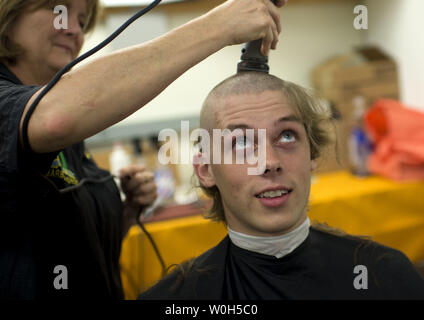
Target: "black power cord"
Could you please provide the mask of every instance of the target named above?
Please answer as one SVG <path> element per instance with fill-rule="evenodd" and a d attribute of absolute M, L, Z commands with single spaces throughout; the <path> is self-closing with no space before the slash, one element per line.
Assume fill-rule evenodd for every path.
<path fill-rule="evenodd" d="M 140 220 L 138 217 L 137 222 L 138 226 L 139 225 L 142 230 L 146 235 L 150 242 L 153 248 L 161 266 L 162 270 L 162 277 L 166 275 L 167 269 L 166 265 L 158 248 L 156 243 L 151 235 L 147 230 L 144 225 Z"/>

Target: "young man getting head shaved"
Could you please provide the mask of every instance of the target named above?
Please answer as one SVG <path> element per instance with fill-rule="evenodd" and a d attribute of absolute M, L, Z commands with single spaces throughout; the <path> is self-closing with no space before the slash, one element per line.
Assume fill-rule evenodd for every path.
<path fill-rule="evenodd" d="M 172 273 L 142 295 L 140 299 L 391 299 L 424 298 L 424 281 L 403 253 L 368 240 L 346 235 L 338 235 L 310 225 L 307 213 L 312 174 L 321 150 L 329 141 L 329 134 L 324 128 L 330 117 L 315 98 L 299 86 L 264 73 L 246 72 L 228 78 L 213 89 L 204 103 L 201 113 L 201 127 L 209 132 L 228 129 L 233 132 L 231 148 L 222 148 L 224 137 L 213 135 L 209 150 L 203 146 L 193 166 L 201 187 L 214 201 L 209 218 L 225 222 L 229 234 L 216 246 Z M 254 155 L 260 151 L 264 152 L 257 174 L 249 174 L 248 169 L 256 166 L 250 162 L 225 163 L 224 158 L 229 155 L 234 159 L 237 152 Z M 355 282 L 354 268 L 358 266 L 365 267 L 368 275 L 358 286 Z M 258 134 L 260 129 L 266 129 L 265 137 Z M 212 157 L 215 161 L 201 161 Z"/>

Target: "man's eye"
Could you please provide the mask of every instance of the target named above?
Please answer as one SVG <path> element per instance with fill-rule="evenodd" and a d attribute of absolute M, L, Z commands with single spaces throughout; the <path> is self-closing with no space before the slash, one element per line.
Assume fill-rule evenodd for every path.
<path fill-rule="evenodd" d="M 286 130 L 281 134 L 280 141 L 280 142 L 284 143 L 288 143 L 296 141 L 296 135 L 294 131 L 290 130 Z"/>

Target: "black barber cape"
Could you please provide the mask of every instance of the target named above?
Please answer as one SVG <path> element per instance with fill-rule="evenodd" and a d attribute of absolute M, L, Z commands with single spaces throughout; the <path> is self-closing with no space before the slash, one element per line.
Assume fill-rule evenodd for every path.
<path fill-rule="evenodd" d="M 287 299 L 424 299 L 424 281 L 404 254 L 399 251 L 371 242 L 348 236 L 343 238 L 311 227 L 307 239 L 291 253 L 279 259 L 239 248 L 232 243 L 228 236 L 216 246 L 194 260 L 190 267 L 186 264 L 179 268 L 141 295 L 138 299 L 155 300 L 187 300 L 198 299 L 202 300 L 229 299 L 239 300 L 250 299 L 260 300 Z"/>
<path fill-rule="evenodd" d="M 103 183 L 88 183 L 74 191 L 64 194 L 57 193 L 53 185 L 60 189 L 76 186 L 85 178 L 99 179 L 110 174 L 98 168 L 82 142 L 58 152 L 46 154 L 23 153 L 19 143 L 19 124 L 22 113 L 29 99 L 40 87 L 25 86 L 4 65 L 0 65 L 0 299 L 92 298 L 112 298 L 117 299 L 123 297 L 119 267 L 119 259 L 122 235 L 122 204 L 118 190 L 112 178 Z"/>

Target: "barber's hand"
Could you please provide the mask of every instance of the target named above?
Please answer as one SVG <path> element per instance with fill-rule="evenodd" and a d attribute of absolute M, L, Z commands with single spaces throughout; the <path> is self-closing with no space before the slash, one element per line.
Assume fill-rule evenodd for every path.
<path fill-rule="evenodd" d="M 124 205 L 125 206 L 124 210 L 131 209 L 137 217 L 141 211 L 151 205 L 157 199 L 157 188 L 154 179 L 154 174 L 151 172 L 146 170 L 145 166 L 141 165 L 131 165 L 120 170 L 121 187 L 126 197 Z"/>
<path fill-rule="evenodd" d="M 262 54 L 268 55 L 270 49 L 276 49 L 278 38 L 281 28 L 279 8 L 283 6 L 286 2 L 285 0 L 278 0 L 275 5 L 269 0 L 228 0 L 208 13 L 205 17 L 211 20 L 211 28 L 224 28 L 223 32 L 228 36 L 226 45 L 231 45 L 244 43 L 259 39 L 263 39 L 262 48 Z"/>

